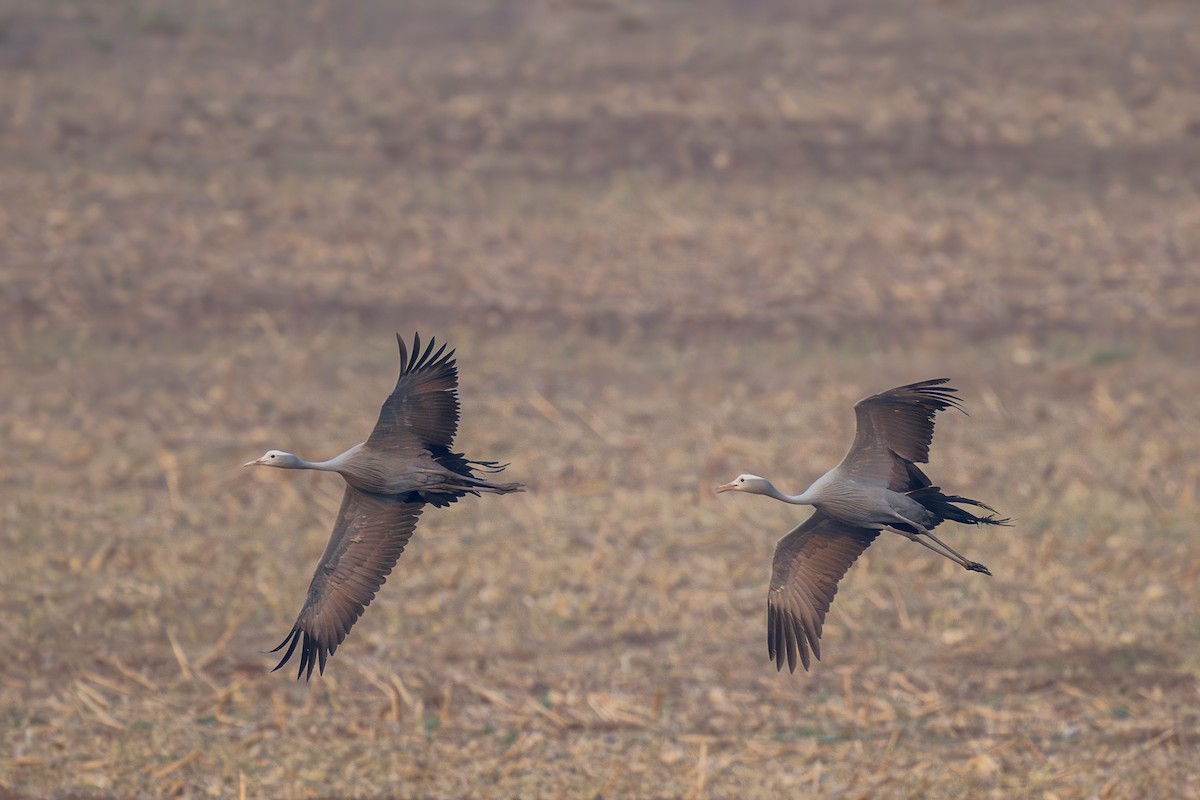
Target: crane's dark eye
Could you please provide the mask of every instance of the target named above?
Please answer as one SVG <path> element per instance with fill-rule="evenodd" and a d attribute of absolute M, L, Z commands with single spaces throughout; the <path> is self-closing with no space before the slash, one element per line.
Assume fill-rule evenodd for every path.
<path fill-rule="evenodd" d="M 275 459 L 276 457 L 276 455 L 272 454 L 270 457 L 270 458 Z"/>

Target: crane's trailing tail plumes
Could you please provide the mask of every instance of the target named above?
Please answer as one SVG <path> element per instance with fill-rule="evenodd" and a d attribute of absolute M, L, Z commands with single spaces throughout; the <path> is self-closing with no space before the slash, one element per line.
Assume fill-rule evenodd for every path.
<path fill-rule="evenodd" d="M 939 486 L 927 486 L 908 493 L 908 497 L 916 501 L 937 518 L 934 523 L 925 525 L 931 529 L 944 520 L 963 524 L 1008 526 L 1011 521 L 1007 518 L 999 518 L 996 510 L 979 501 L 956 495 L 944 495 Z M 954 504 L 964 504 L 984 509 L 992 513 L 987 516 L 978 516 Z M 905 528 L 909 526 L 897 525 L 896 527 Z"/>
<path fill-rule="evenodd" d="M 435 490 L 413 492 L 410 499 L 429 503 L 435 507 L 445 507 L 468 495 L 478 496 L 482 493 L 497 494 L 505 494 L 525 491 L 525 485 L 518 482 L 499 483 L 482 477 L 476 473 L 488 475 L 500 472 L 508 465 L 495 462 L 479 462 L 463 458 L 460 454 L 451 453 L 448 458 L 439 458 L 438 462 L 452 470 L 453 474 L 448 484 Z"/>
<path fill-rule="evenodd" d="M 480 461 L 468 459 L 464 459 L 465 463 L 468 464 L 473 471 L 483 473 L 492 474 L 500 472 L 510 465 L 509 463 L 502 463 L 494 461 Z"/>

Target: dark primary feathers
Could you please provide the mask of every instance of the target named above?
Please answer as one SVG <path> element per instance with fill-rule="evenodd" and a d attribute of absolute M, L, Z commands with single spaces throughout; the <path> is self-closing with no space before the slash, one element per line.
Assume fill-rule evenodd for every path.
<path fill-rule="evenodd" d="M 798 658 L 806 670 L 810 667 L 810 653 L 820 659 L 819 641 L 825 617 L 836 593 L 838 583 L 855 560 L 877 537 L 881 531 L 855 527 L 816 510 L 811 517 L 780 540 L 775 550 L 768 600 L 768 654 L 781 671 L 786 660 L 790 671 L 794 673 Z"/>
<path fill-rule="evenodd" d="M 273 671 L 281 668 L 289 661 L 301 640 L 299 674 L 309 678 L 318 661 L 322 673 L 328 656 L 332 655 L 373 598 L 398 560 L 414 531 L 423 503 L 404 502 L 400 497 L 369 493 L 347 486 L 333 533 L 310 584 L 304 605 L 290 633 L 272 652 L 277 652 L 287 645 L 288 649 Z"/>

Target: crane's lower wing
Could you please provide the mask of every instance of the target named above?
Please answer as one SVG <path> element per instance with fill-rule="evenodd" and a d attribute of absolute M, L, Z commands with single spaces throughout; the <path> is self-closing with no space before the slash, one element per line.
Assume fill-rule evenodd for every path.
<path fill-rule="evenodd" d="M 811 517 L 780 540 L 775 551 L 768 600 L 768 654 L 781 671 L 786 658 L 790 672 L 794 672 L 798 659 L 807 671 L 810 666 L 810 652 L 820 659 L 819 641 L 825 616 L 836 593 L 838 583 L 855 560 L 880 535 L 878 530 L 855 527 L 817 511 Z"/>
<path fill-rule="evenodd" d="M 275 670 L 282 668 L 300 646 L 299 676 L 310 678 L 315 664 L 323 672 L 328 656 L 332 655 L 371 601 L 402 553 L 413 532 L 424 503 L 405 502 L 398 496 L 372 494 L 347 486 L 341 508 L 331 537 L 310 584 L 306 600 L 290 633 L 271 653 L 288 647 Z"/>

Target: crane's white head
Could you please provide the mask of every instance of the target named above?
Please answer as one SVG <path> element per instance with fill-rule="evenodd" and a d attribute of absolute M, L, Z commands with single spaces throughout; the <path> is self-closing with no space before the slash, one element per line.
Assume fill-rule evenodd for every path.
<path fill-rule="evenodd" d="M 764 478 L 751 474 L 741 474 L 729 483 L 716 487 L 715 492 L 720 493 L 731 491 L 739 491 L 754 494 L 771 495 L 774 488 L 772 484 Z"/>
<path fill-rule="evenodd" d="M 245 463 L 242 467 L 257 466 L 265 466 L 294 469 L 299 467 L 300 459 L 293 454 L 277 450 L 268 450 L 264 455 L 256 460 Z"/>

